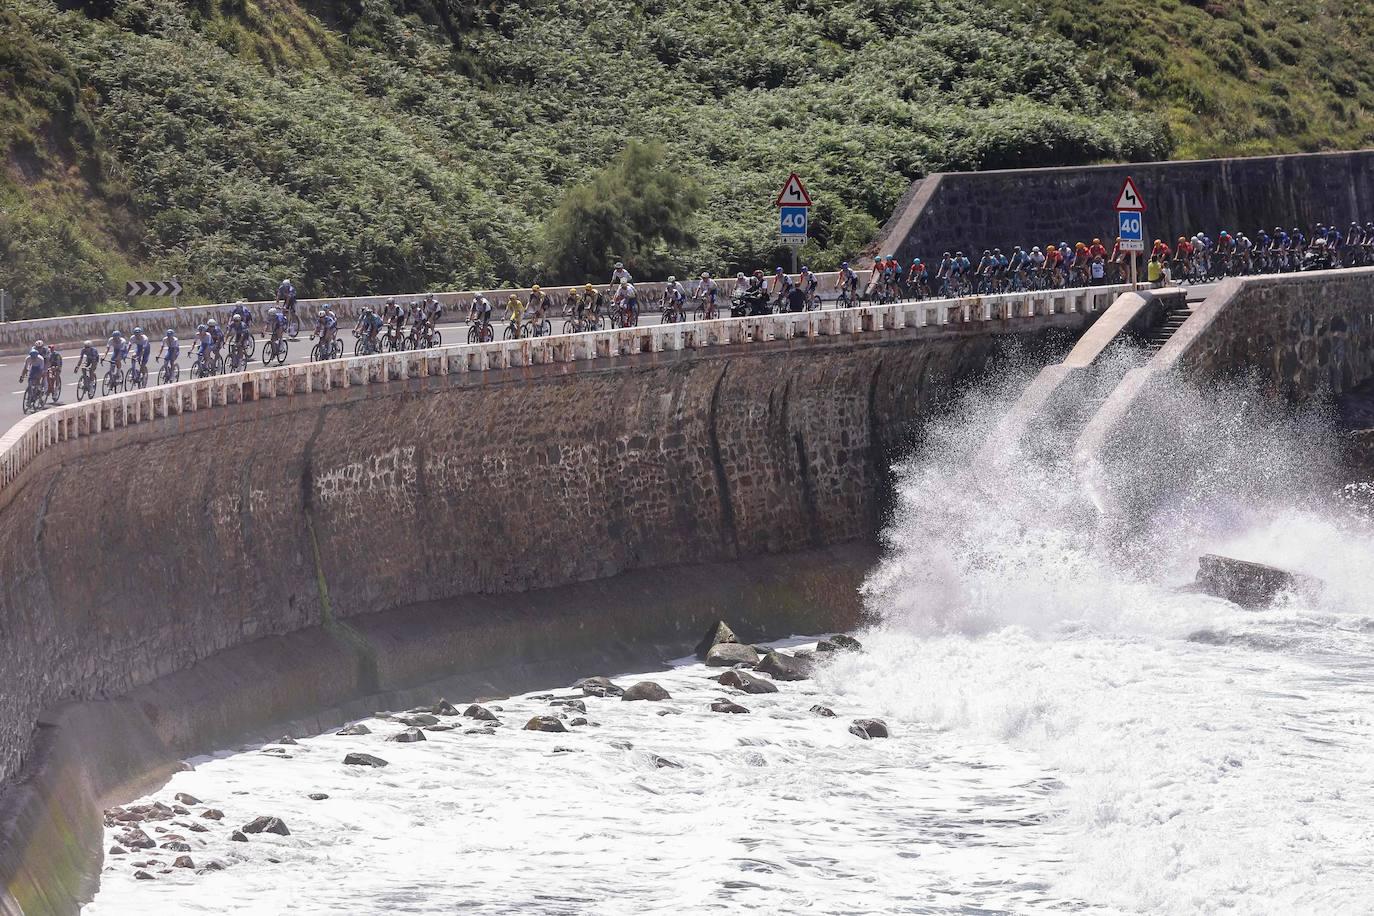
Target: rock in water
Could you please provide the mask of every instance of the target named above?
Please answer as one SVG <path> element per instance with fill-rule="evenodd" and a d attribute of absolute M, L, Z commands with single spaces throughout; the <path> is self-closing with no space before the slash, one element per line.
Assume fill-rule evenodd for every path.
<path fill-rule="evenodd" d="M 827 707 L 822 705 L 813 705 L 810 709 L 811 712 L 816 715 L 822 717 L 835 717 L 836 715 L 834 711 Z"/>
<path fill-rule="evenodd" d="M 751 694 L 758 694 L 778 692 L 778 687 L 770 681 L 753 675 L 745 671 L 733 669 L 723 673 L 716 679 L 721 685 L 738 689 Z"/>
<path fill-rule="evenodd" d="M 563 721 L 555 716 L 535 716 L 528 721 L 524 729 L 529 730 L 547 732 L 565 732 L 568 730 Z"/>
<path fill-rule="evenodd" d="M 348 753 L 342 762 L 346 765 L 353 765 L 375 767 L 384 767 L 390 765 L 384 759 L 365 753 Z"/>
<path fill-rule="evenodd" d="M 809 660 L 782 654 L 773 649 L 759 663 L 756 670 L 768 674 L 776 680 L 787 681 L 794 681 L 808 679 L 811 675 L 811 665 Z"/>
<path fill-rule="evenodd" d="M 617 696 L 623 694 L 623 689 L 604 676 L 594 676 L 580 679 L 572 685 L 572 689 L 581 689 L 585 695 L 602 697 L 607 696 Z"/>
<path fill-rule="evenodd" d="M 884 721 L 880 719 L 855 719 L 849 731 L 865 739 L 872 738 L 889 738 L 889 733 Z"/>
<path fill-rule="evenodd" d="M 464 712 L 465 716 L 483 721 L 495 722 L 499 722 L 498 717 L 493 712 L 482 706 L 474 704 L 466 708 Z"/>
<path fill-rule="evenodd" d="M 188 806 L 197 806 L 201 804 L 200 800 L 186 793 L 177 793 L 175 796 L 175 800 L 181 804 Z"/>
<path fill-rule="evenodd" d="M 440 698 L 430 709 L 430 712 L 439 716 L 458 716 L 460 711 L 445 699 Z"/>
<path fill-rule="evenodd" d="M 366 726 L 360 723 L 357 723 L 346 726 L 335 734 L 342 736 L 357 736 L 370 734 L 371 730 Z"/>
<path fill-rule="evenodd" d="M 671 699 L 670 694 L 663 688 L 655 682 L 646 681 L 637 683 L 625 690 L 622 696 L 622 700 L 627 701 L 647 700 L 652 701 L 661 701 Z"/>
<path fill-rule="evenodd" d="M 275 816 L 259 816 L 241 828 L 243 833 L 248 834 L 270 833 L 283 836 L 289 836 L 290 832 L 285 823 Z"/>
<path fill-rule="evenodd" d="M 550 701 L 550 706 L 560 707 L 584 713 L 587 711 L 585 702 L 578 699 L 556 699 Z"/>
<path fill-rule="evenodd" d="M 195 863 L 189 855 L 183 855 L 178 857 L 177 857 L 173 863 L 173 867 L 195 869 Z"/>
<path fill-rule="evenodd" d="M 310 800 L 317 801 L 328 800 L 329 795 L 325 793 L 312 793 L 307 796 Z"/>
<path fill-rule="evenodd" d="M 155 847 L 156 842 L 139 828 L 134 828 L 117 837 L 117 841 L 123 846 L 132 849 L 150 849 Z"/>
<path fill-rule="evenodd" d="M 1316 598 L 1321 592 L 1325 584 L 1317 578 L 1263 564 L 1209 554 L 1199 557 L 1199 568 L 1195 582 L 1199 589 L 1207 594 L 1230 601 L 1248 609 L 1259 609 L 1269 606 L 1281 593 L 1290 592 L 1303 597 Z"/>
<path fill-rule="evenodd" d="M 839 634 L 828 639 L 819 640 L 815 650 L 819 653 L 847 651 L 862 652 L 862 647 L 858 640 L 845 634 Z"/>
<path fill-rule="evenodd" d="M 710 628 L 696 647 L 695 652 L 697 658 L 704 660 L 713 646 L 724 643 L 729 645 L 740 642 L 732 630 L 724 621 L 717 620 Z"/>
<path fill-rule="evenodd" d="M 153 876 L 144 870 L 139 870 L 134 873 L 134 878 L 138 880 L 155 880 Z"/>
<path fill-rule="evenodd" d="M 414 743 L 428 740 L 419 728 L 412 727 L 406 729 L 402 732 L 388 738 L 387 741 L 398 743 Z"/>
<path fill-rule="evenodd" d="M 432 714 L 424 713 L 401 716 L 400 721 L 408 726 L 417 727 L 434 725 L 439 724 L 438 718 Z"/>
<path fill-rule="evenodd" d="M 712 702 L 710 707 L 711 711 L 721 713 L 738 714 L 749 713 L 748 709 L 727 699 L 719 699 Z"/>
<path fill-rule="evenodd" d="M 682 768 L 682 764 L 659 755 L 650 753 L 648 757 L 651 763 L 657 768 Z"/>
<path fill-rule="evenodd" d="M 236 830 L 232 832 L 230 839 L 236 842 L 248 842 L 247 836 L 241 830 Z"/>
<path fill-rule="evenodd" d="M 710 648 L 705 659 L 705 665 L 712 667 L 733 667 L 740 664 L 749 667 L 755 667 L 760 660 L 758 655 L 750 646 L 734 643 L 718 643 Z"/>

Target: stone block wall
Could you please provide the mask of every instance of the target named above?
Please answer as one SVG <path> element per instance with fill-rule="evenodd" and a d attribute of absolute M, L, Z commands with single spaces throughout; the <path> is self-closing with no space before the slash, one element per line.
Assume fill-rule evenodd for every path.
<path fill-rule="evenodd" d="M 1078 167 L 933 174 L 912 185 L 877 240 L 864 252 L 870 257 L 895 253 L 907 264 L 911 257 L 938 258 L 944 250 L 982 253 L 983 248 L 1039 245 L 1116 237 L 1115 199 L 1127 174 L 1134 178 L 1146 201 L 1145 230 L 1148 237 L 1172 239 L 1203 230 L 1214 237 L 1221 228 L 1252 234 L 1259 229 L 1300 226 L 1306 233 L 1315 222 L 1334 223 L 1344 229 L 1352 219 L 1374 220 L 1374 149 L 1364 151 Z"/>

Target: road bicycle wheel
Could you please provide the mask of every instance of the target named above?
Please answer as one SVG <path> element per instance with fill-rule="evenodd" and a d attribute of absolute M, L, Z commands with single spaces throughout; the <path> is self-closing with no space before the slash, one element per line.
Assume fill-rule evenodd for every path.
<path fill-rule="evenodd" d="M 354 356 L 356 357 L 364 355 L 364 338 L 356 338 L 354 345 Z"/>
<path fill-rule="evenodd" d="M 432 333 L 430 341 L 430 348 L 437 348 L 442 346 L 442 334 L 437 330 Z"/>
<path fill-rule="evenodd" d="M 288 340 L 284 339 L 279 341 L 275 349 L 274 360 L 278 366 L 284 365 L 288 356 L 289 348 Z"/>
<path fill-rule="evenodd" d="M 332 342 L 331 353 L 332 351 L 332 358 L 341 358 L 343 354 L 343 345 L 341 340 L 335 338 Z"/>
<path fill-rule="evenodd" d="M 520 330 L 510 323 L 505 328 L 503 334 L 503 340 L 511 340 L 518 339 L 521 335 Z"/>
<path fill-rule="evenodd" d="M 317 343 L 311 348 L 310 359 L 311 362 L 318 362 L 323 360 L 324 356 L 323 344 Z"/>
<path fill-rule="evenodd" d="M 288 316 L 286 329 L 290 339 L 295 340 L 298 336 L 300 329 L 300 324 L 299 317 L 293 312 Z"/>
<path fill-rule="evenodd" d="M 22 410 L 23 414 L 27 415 L 37 410 L 37 400 L 38 396 L 37 389 L 32 385 L 28 385 L 24 392 L 22 402 Z"/>

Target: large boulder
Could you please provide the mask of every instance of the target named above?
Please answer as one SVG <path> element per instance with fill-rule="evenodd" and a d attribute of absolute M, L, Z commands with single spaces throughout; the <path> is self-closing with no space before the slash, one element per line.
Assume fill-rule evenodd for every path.
<path fill-rule="evenodd" d="M 567 732 L 568 730 L 561 719 L 556 716 L 551 716 L 546 715 L 532 717 L 523 728 L 529 730 L 545 732 Z"/>
<path fill-rule="evenodd" d="M 340 736 L 358 736 L 370 734 L 371 730 L 367 726 L 360 723 L 356 723 L 347 726 L 335 733 Z"/>
<path fill-rule="evenodd" d="M 713 646 L 720 644 L 732 644 L 740 642 L 732 629 L 723 621 L 717 620 L 710 628 L 694 650 L 697 658 L 704 660 Z"/>
<path fill-rule="evenodd" d="M 495 723 L 499 723 L 499 720 L 495 713 L 481 705 L 474 704 L 467 707 L 464 712 L 465 716 L 482 721 L 486 721 Z"/>
<path fill-rule="evenodd" d="M 785 681 L 796 681 L 811 678 L 811 663 L 809 658 L 801 658 L 794 656 L 786 655 L 775 650 L 771 650 L 759 663 L 755 668 L 760 672 L 768 674 L 776 680 Z"/>
<path fill-rule="evenodd" d="M 671 695 L 662 687 L 655 682 L 646 681 L 637 683 L 625 690 L 622 696 L 622 700 L 627 701 L 645 700 L 650 701 L 661 701 L 671 699 Z"/>
<path fill-rule="evenodd" d="M 1210 554 L 1199 557 L 1199 568 L 1195 582 L 1197 589 L 1207 594 L 1230 601 L 1248 609 L 1259 609 L 1269 606 L 1280 594 L 1291 593 L 1306 598 L 1317 598 L 1325 585 L 1320 579 L 1268 565 Z"/>
<path fill-rule="evenodd" d="M 389 765 L 388 761 L 372 755 L 364 753 L 348 753 L 343 760 L 344 765 L 376 767 L 377 768 L 385 767 Z"/>
<path fill-rule="evenodd" d="M 705 659 L 705 665 L 712 667 L 730 667 L 741 666 L 753 667 L 757 665 L 760 659 L 758 655 L 751 646 L 735 643 L 718 643 L 710 648 Z"/>
<path fill-rule="evenodd" d="M 581 689 L 585 695 L 601 697 L 610 696 L 617 696 L 623 694 L 623 689 L 604 676 L 594 676 L 580 679 L 572 685 L 573 689 Z"/>
<path fill-rule="evenodd" d="M 270 833 L 283 836 L 290 836 L 290 831 L 282 820 L 273 816 L 259 816 L 241 828 L 242 832 L 246 834 L 253 834 Z"/>
<path fill-rule="evenodd" d="M 388 742 L 403 743 L 414 743 L 428 740 L 418 727 L 410 727 L 401 732 L 386 739 Z"/>
<path fill-rule="evenodd" d="M 872 738 L 888 738 L 889 734 L 885 721 L 878 719 L 855 719 L 848 730 L 857 736 L 866 740 Z"/>
<path fill-rule="evenodd" d="M 133 828 L 116 838 L 123 847 L 134 849 L 150 849 L 156 846 L 156 842 L 139 828 Z"/>
<path fill-rule="evenodd" d="M 815 650 L 820 653 L 848 651 L 858 652 L 863 650 L 859 640 L 844 634 L 838 634 L 827 639 L 819 640 Z"/>
<path fill-rule="evenodd" d="M 740 714 L 749 713 L 748 709 L 727 699 L 722 698 L 716 700 L 711 703 L 710 708 L 712 712 L 732 714 Z"/>
<path fill-rule="evenodd" d="M 435 715 L 428 713 L 418 713 L 416 714 L 410 714 L 399 717 L 399 721 L 408 726 L 415 727 L 429 726 L 439 724 L 439 720 Z"/>
<path fill-rule="evenodd" d="M 721 674 L 716 680 L 723 686 L 732 687 L 751 694 L 774 693 L 779 691 L 777 685 L 766 679 L 755 676 L 746 671 L 735 669 L 731 669 Z"/>

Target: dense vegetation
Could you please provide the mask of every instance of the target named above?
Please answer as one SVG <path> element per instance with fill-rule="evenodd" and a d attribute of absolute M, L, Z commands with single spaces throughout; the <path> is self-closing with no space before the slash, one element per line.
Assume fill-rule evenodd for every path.
<path fill-rule="evenodd" d="M 28 316 L 117 304 L 124 279 L 180 276 L 194 298 L 264 297 L 287 275 L 309 296 L 603 276 L 612 256 L 642 271 L 727 269 L 781 261 L 771 197 L 790 169 L 802 171 L 818 201 L 805 260 L 827 267 L 863 246 L 913 178 L 931 170 L 1056 164 L 1233 150 L 1312 148 L 1368 142 L 1371 84 L 1367 27 L 1331 3 L 1332 20 L 1320 23 L 1261 25 L 1278 2 L 1219 2 L 1203 8 L 1159 0 L 1168 22 L 1145 28 L 1125 0 L 1063 0 L 1041 9 L 1007 0 L 647 0 L 536 0 L 518 5 L 483 0 L 5 0 L 0 17 L 0 280 Z"/>

